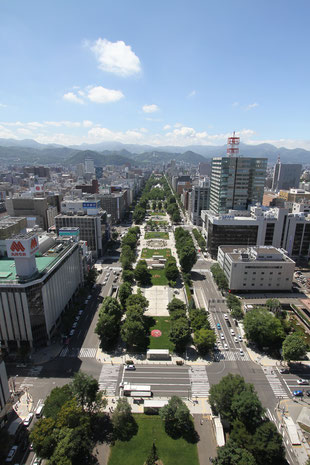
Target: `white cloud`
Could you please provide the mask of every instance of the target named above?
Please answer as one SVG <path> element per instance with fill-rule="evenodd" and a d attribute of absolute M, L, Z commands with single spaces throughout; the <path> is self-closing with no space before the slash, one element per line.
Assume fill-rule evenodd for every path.
<path fill-rule="evenodd" d="M 87 128 L 92 126 L 93 124 L 93 122 L 88 120 L 84 120 L 82 124 L 83 124 L 83 127 Z"/>
<path fill-rule="evenodd" d="M 176 128 L 179 128 L 183 126 L 182 123 L 178 123 L 178 122 L 174 124 L 175 129 Z"/>
<path fill-rule="evenodd" d="M 88 45 L 98 61 L 98 65 L 101 70 L 123 76 L 128 76 L 136 74 L 141 71 L 141 64 L 139 58 L 132 50 L 130 45 L 127 45 L 122 41 L 111 42 L 106 39 L 98 38 L 93 44 L 85 43 Z"/>
<path fill-rule="evenodd" d="M 123 98 L 124 94 L 120 91 L 119 90 L 107 89 L 101 86 L 96 86 L 89 89 L 87 97 L 93 102 L 100 103 L 106 103 L 115 102 Z"/>
<path fill-rule="evenodd" d="M 163 127 L 163 131 L 164 129 L 165 131 L 171 129 L 171 125 L 167 124 Z"/>
<path fill-rule="evenodd" d="M 239 102 L 237 101 L 236 101 L 232 103 L 232 106 L 235 107 L 239 106 Z"/>
<path fill-rule="evenodd" d="M 96 127 L 89 130 L 88 135 L 92 141 L 96 142 L 97 141 L 116 141 L 130 143 L 142 143 L 143 135 L 141 132 L 133 130 L 128 130 L 124 132 L 120 131 L 113 131 L 107 128 L 100 127 Z"/>
<path fill-rule="evenodd" d="M 66 127 L 71 128 L 78 127 L 82 126 L 80 122 L 66 121 L 46 121 L 43 123 L 47 126 L 56 127 Z"/>
<path fill-rule="evenodd" d="M 158 105 L 154 104 L 149 104 L 151 105 L 144 105 L 142 108 L 143 112 L 148 113 L 153 113 L 159 111 L 159 109 Z"/>
<path fill-rule="evenodd" d="M 0 103 L 0 108 L 5 108 L 8 106 L 2 103 Z"/>
<path fill-rule="evenodd" d="M 187 97 L 190 98 L 194 97 L 196 94 L 196 90 L 192 90 L 188 95 Z"/>
<path fill-rule="evenodd" d="M 248 110 L 254 109 L 255 108 L 259 106 L 259 104 L 255 102 L 255 103 L 247 105 L 245 109 Z"/>
<path fill-rule="evenodd" d="M 82 98 L 78 97 L 75 93 L 71 92 L 69 92 L 63 95 L 63 97 L 64 100 L 74 103 L 83 104 L 84 102 Z"/>

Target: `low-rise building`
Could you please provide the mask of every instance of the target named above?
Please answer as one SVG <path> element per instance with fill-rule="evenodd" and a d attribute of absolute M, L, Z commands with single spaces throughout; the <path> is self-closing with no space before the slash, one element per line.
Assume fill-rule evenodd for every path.
<path fill-rule="evenodd" d="M 236 291 L 291 291 L 295 266 L 295 262 L 287 256 L 284 250 L 270 246 L 249 247 L 221 246 L 218 250 L 218 255 L 217 259 L 227 278 L 229 289 Z"/>
<path fill-rule="evenodd" d="M 284 208 L 251 207 L 249 211 L 231 211 L 227 214 L 218 215 L 209 210 L 201 212 L 203 227 L 203 233 L 206 238 L 207 244 L 207 248 L 213 259 L 217 257 L 218 247 L 223 245 L 260 246 L 272 246 L 285 249 L 289 256 L 306 258 L 310 257 L 310 216 L 305 212 L 291 213 L 289 209 Z"/>

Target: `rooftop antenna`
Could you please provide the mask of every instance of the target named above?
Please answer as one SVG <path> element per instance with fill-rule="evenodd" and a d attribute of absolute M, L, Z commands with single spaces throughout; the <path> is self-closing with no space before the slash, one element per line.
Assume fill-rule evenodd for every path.
<path fill-rule="evenodd" d="M 232 137 L 228 137 L 227 142 L 227 154 L 229 157 L 238 156 L 239 152 L 240 137 L 235 136 L 235 130 Z"/>

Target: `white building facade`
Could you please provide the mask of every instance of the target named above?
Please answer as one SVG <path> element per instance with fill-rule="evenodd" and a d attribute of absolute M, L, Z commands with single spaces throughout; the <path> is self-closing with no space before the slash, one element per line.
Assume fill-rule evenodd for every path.
<path fill-rule="evenodd" d="M 266 292 L 279 291 L 291 291 L 295 266 L 295 262 L 287 256 L 284 250 L 270 246 L 250 247 L 246 248 L 242 247 L 223 246 L 218 248 L 218 262 L 227 277 L 229 289 L 236 291 L 262 291 Z"/>

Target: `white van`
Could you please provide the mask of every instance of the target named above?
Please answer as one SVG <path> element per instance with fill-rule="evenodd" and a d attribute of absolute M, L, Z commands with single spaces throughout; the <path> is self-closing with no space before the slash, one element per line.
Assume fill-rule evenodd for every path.
<path fill-rule="evenodd" d="M 43 412 L 44 404 L 40 404 L 42 405 L 39 405 L 37 409 L 35 415 L 36 413 L 36 418 L 41 418 Z"/>

